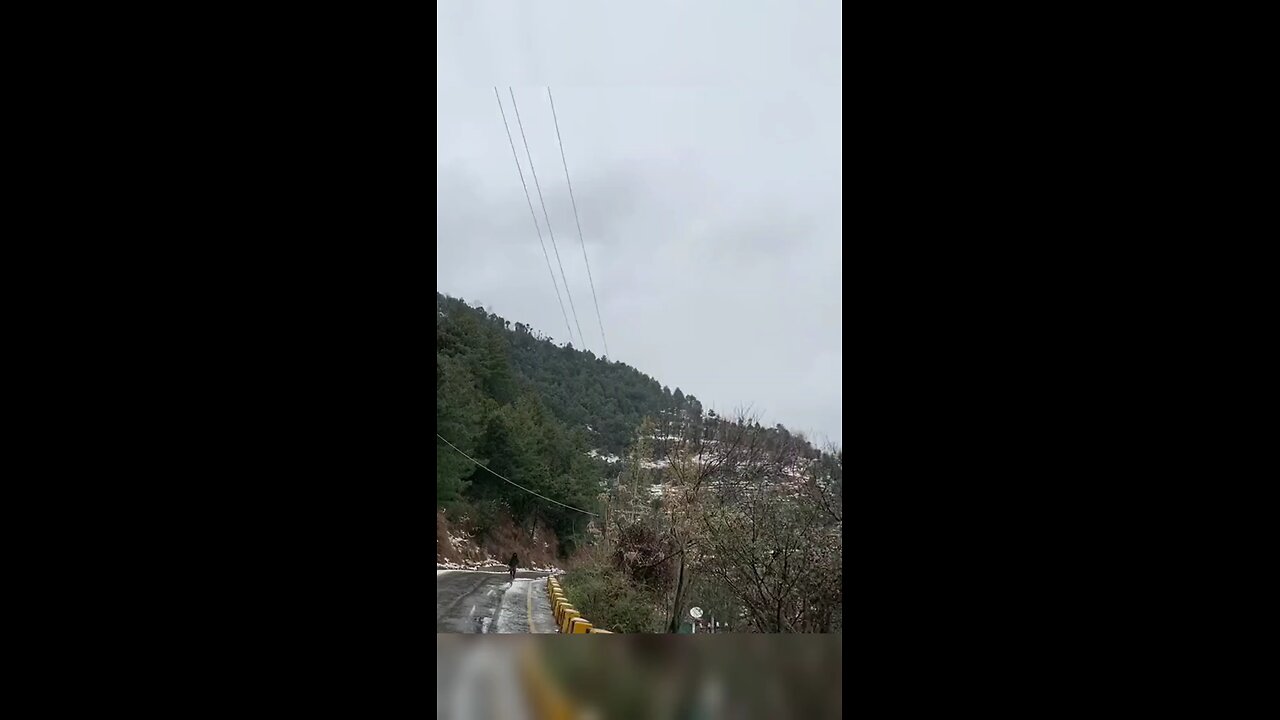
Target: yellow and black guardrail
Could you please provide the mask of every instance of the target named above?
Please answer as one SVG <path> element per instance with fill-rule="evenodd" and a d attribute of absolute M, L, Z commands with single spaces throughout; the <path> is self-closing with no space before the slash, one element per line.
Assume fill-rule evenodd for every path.
<path fill-rule="evenodd" d="M 609 631 L 594 627 L 592 623 L 581 617 L 579 611 L 569 603 L 559 583 L 554 577 L 549 577 L 547 584 L 547 590 L 551 603 L 553 615 L 556 621 L 559 631 L 564 634 L 614 634 Z"/>

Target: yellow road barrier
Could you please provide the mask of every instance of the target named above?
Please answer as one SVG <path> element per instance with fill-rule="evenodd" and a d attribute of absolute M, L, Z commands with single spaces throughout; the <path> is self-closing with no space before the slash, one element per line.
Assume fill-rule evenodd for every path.
<path fill-rule="evenodd" d="M 568 634 L 615 634 L 610 631 L 596 628 L 591 623 L 581 616 L 580 612 L 569 602 L 565 593 L 558 580 L 553 577 L 549 577 L 547 583 L 547 592 L 551 604 L 552 614 L 561 633 Z"/>
<path fill-rule="evenodd" d="M 578 610 L 571 608 L 566 608 L 562 613 L 561 632 L 568 635 L 571 621 L 581 615 Z"/>
<path fill-rule="evenodd" d="M 563 624 L 565 612 L 568 610 L 572 610 L 576 609 L 570 604 L 562 601 L 556 604 L 553 615 L 558 625 Z"/>

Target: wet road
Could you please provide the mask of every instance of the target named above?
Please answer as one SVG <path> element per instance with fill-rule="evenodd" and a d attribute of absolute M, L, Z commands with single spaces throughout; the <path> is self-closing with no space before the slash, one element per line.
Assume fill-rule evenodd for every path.
<path fill-rule="evenodd" d="M 513 584 L 508 572 L 490 572 L 459 570 L 437 571 L 436 633 L 556 633 L 546 593 L 546 572 L 519 571 Z"/>

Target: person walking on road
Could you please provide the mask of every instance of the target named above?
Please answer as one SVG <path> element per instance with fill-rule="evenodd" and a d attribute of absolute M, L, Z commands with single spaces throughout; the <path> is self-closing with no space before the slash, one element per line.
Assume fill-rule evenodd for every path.
<path fill-rule="evenodd" d="M 513 552 L 508 564 L 510 568 L 511 580 L 513 583 L 516 576 L 516 572 L 518 564 L 518 558 L 517 554 Z"/>

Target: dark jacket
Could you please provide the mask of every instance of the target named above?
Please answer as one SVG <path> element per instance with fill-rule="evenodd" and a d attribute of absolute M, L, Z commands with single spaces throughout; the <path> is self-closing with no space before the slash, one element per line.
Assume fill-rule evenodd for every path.
<path fill-rule="evenodd" d="M 516 554 L 513 554 L 510 559 L 508 565 L 512 568 L 516 568 L 518 565 L 518 558 Z"/>

